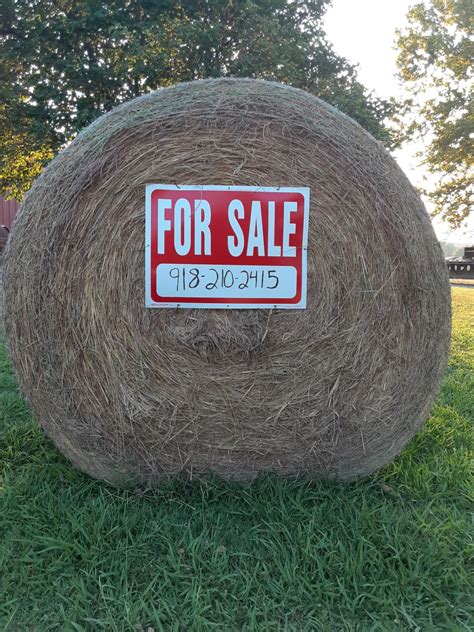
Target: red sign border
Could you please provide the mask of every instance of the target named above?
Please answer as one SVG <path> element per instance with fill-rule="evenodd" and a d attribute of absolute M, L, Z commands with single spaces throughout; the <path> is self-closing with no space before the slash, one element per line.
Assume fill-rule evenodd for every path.
<path fill-rule="evenodd" d="M 175 309 L 179 308 L 230 309 L 306 309 L 307 285 L 307 252 L 310 192 L 310 187 L 288 187 L 284 186 L 276 187 L 223 185 L 177 185 L 150 183 L 145 186 L 145 308 L 162 308 Z M 173 302 L 157 302 L 152 299 L 151 294 L 151 207 L 152 193 L 158 189 L 166 190 L 201 191 L 236 191 L 257 192 L 300 193 L 304 200 L 304 210 L 301 271 L 301 293 L 300 300 L 296 303 L 289 303 L 289 299 L 260 299 L 257 304 L 254 298 L 244 299 L 239 298 L 233 299 L 227 299 L 225 303 L 218 297 L 210 298 L 205 302 L 197 302 L 191 297 L 184 297 Z"/>

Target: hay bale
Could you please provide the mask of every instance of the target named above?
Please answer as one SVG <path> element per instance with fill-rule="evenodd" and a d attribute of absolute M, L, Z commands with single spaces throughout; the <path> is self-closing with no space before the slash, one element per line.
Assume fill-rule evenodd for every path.
<path fill-rule="evenodd" d="M 97 120 L 49 165 L 28 194 L 13 228 L 4 273 L 7 342 L 20 385 L 42 427 L 63 453 L 80 469 L 110 482 L 153 481 L 179 473 L 189 477 L 215 473 L 226 478 L 247 479 L 262 471 L 348 479 L 375 471 L 399 453 L 427 417 L 446 365 L 450 326 L 450 293 L 444 258 L 420 198 L 385 149 L 350 118 L 303 91 L 268 82 L 231 79 L 183 84 L 130 101 Z M 304 310 L 144 309 L 144 190 L 148 183 L 310 186 L 311 196 L 308 259 L 308 307 Z"/>

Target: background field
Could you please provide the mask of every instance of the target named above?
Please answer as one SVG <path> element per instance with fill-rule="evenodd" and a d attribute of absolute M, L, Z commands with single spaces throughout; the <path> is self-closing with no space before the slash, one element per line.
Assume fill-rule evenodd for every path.
<path fill-rule="evenodd" d="M 266 478 L 245 486 L 214 481 L 203 485 L 174 483 L 157 490 L 119 491 L 99 483 L 72 469 L 37 427 L 19 393 L 2 344 L 0 350 L 0 629 L 15 631 L 143 630 L 277 630 L 314 631 L 469 630 L 473 624 L 473 587 L 468 565 L 472 479 L 469 474 L 474 413 L 474 289 L 453 288 L 453 345 L 449 369 L 430 420 L 401 456 L 376 476 L 350 485 L 292 482 Z"/>

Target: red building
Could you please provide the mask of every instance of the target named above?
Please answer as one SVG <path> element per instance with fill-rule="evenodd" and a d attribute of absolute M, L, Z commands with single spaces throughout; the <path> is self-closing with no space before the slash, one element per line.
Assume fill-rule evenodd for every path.
<path fill-rule="evenodd" d="M 16 213 L 20 205 L 17 201 L 11 200 L 6 200 L 0 196 L 0 225 L 4 226 L 9 229 L 11 226 Z"/>
<path fill-rule="evenodd" d="M 3 252 L 13 220 L 20 205 L 17 201 L 11 200 L 6 200 L 0 196 L 0 253 Z"/>

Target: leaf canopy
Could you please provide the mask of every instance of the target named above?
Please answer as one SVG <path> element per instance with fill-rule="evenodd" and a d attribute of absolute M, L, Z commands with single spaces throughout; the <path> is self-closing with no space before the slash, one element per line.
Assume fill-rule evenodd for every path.
<path fill-rule="evenodd" d="M 473 71 L 474 47 L 474 6 L 471 0 L 432 0 L 416 4 L 408 13 L 409 27 L 398 36 L 398 67 L 400 76 L 410 94 L 402 109 L 402 139 L 419 139 L 426 145 L 422 162 L 436 179 L 436 184 L 429 193 L 434 205 L 434 214 L 439 215 L 454 227 L 459 227 L 471 212 L 473 200 L 474 153 L 473 149 L 474 127 Z"/>
<path fill-rule="evenodd" d="M 355 68 L 334 52 L 323 30 L 322 19 L 329 0 L 293 1 L 279 0 L 69 0 L 3 0 L 0 36 L 0 87 L 4 95 L 4 106 L 0 112 L 2 127 L 2 147 L 7 148 L 0 160 L 0 192 L 16 197 L 28 189 L 44 162 L 72 139 L 85 126 L 120 102 L 158 88 L 179 82 L 210 77 L 233 76 L 257 77 L 284 82 L 316 94 L 356 119 L 377 138 L 389 145 L 392 138 L 382 122 L 391 110 L 391 105 L 370 95 L 358 81 Z M 26 166 L 20 171 L 14 166 L 20 163 Z"/>

